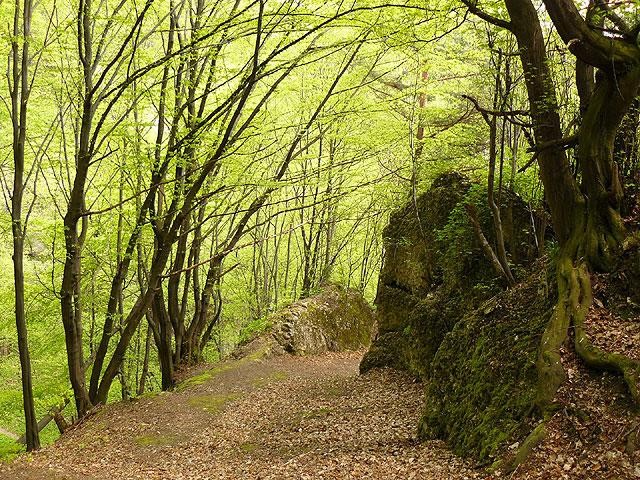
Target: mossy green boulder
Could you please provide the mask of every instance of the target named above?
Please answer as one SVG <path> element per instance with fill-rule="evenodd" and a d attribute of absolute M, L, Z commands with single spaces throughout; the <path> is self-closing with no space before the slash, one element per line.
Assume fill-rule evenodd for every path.
<path fill-rule="evenodd" d="M 374 311 L 359 292 L 337 285 L 328 285 L 318 294 L 299 301 L 275 313 L 270 319 L 272 326 L 272 335 L 275 340 L 286 352 L 297 355 L 316 354 L 328 351 L 342 351 L 363 349 L 370 345 L 375 319 Z"/>
<path fill-rule="evenodd" d="M 260 357 L 287 353 L 295 355 L 306 355 L 319 354 L 330 351 L 350 351 L 366 349 L 370 346 L 375 324 L 375 312 L 360 292 L 334 284 L 324 286 L 318 294 L 300 300 L 272 314 L 267 320 L 268 328 L 259 335 L 237 349 L 232 355 L 236 358 L 246 358 L 260 351 Z"/>
<path fill-rule="evenodd" d="M 517 441 L 532 428 L 531 415 L 536 382 L 535 359 L 540 337 L 549 315 L 553 297 L 548 291 L 544 261 L 533 264 L 537 254 L 535 230 L 530 220 L 532 216 L 523 200 L 515 194 L 503 191 L 499 196 L 504 228 L 505 245 L 513 271 L 519 273 L 520 285 L 507 291 L 504 281 L 498 277 L 480 247 L 466 213 L 465 204 L 476 205 L 484 234 L 495 249 L 495 238 L 491 213 L 487 205 L 486 187 L 474 183 L 454 172 L 437 178 L 430 189 L 393 214 L 384 232 L 385 255 L 376 298 L 378 333 L 360 365 L 361 372 L 378 367 L 389 367 L 406 370 L 424 382 L 427 396 L 426 407 L 419 429 L 421 437 L 446 439 L 457 453 L 488 462 L 496 457 L 504 446 Z"/>
<path fill-rule="evenodd" d="M 426 383 L 425 411 L 418 429 L 423 438 L 445 438 L 457 454 L 474 457 L 485 463 L 497 458 L 504 446 L 522 441 L 535 425 L 536 419 L 532 417 L 537 383 L 536 357 L 540 339 L 551 315 L 555 294 L 549 291 L 548 273 L 541 264 L 534 274 L 516 288 L 500 293 L 475 310 L 466 314 L 444 338 L 430 364 L 429 379 Z"/>

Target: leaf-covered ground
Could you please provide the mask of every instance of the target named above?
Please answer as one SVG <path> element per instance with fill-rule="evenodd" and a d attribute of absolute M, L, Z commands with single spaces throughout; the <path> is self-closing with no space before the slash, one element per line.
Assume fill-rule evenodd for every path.
<path fill-rule="evenodd" d="M 612 374 L 595 372 L 585 367 L 570 349 L 563 349 L 563 364 L 567 373 L 567 381 L 560 389 L 557 398 L 564 406 L 554 414 L 547 426 L 548 435 L 544 442 L 535 449 L 531 457 L 508 478 L 527 480 L 628 480 L 640 479 L 640 451 L 629 443 L 629 437 L 638 431 L 638 415 L 620 378 Z"/>
<path fill-rule="evenodd" d="M 625 480 L 640 479 L 640 409 L 634 405 L 620 376 L 588 369 L 576 356 L 573 349 L 564 347 L 562 351 L 563 364 L 568 379 L 558 392 L 557 399 L 564 407 L 556 412 L 548 425 L 549 436 L 546 441 L 535 450 L 531 458 L 515 472 L 514 477 L 530 480 Z M 640 282 L 640 265 L 637 253 L 626 254 L 621 267 L 612 273 L 592 275 L 593 303 L 585 321 L 586 332 L 592 342 L 602 350 L 625 355 L 633 359 L 640 360 L 640 293 L 637 286 Z"/>
<path fill-rule="evenodd" d="M 138 400 L 130 403 L 109 405 L 53 445 L 34 455 L 21 457 L 9 466 L 0 467 L 0 479 L 200 479 L 343 479 L 352 478 L 449 480 L 485 478 L 483 474 L 452 454 L 439 442 L 417 443 L 415 433 L 424 398 L 421 386 L 402 374 L 382 369 L 359 377 L 357 369 L 361 353 L 300 357 L 283 356 L 261 360 L 252 358 L 221 364 L 186 380 L 176 391 Z"/>

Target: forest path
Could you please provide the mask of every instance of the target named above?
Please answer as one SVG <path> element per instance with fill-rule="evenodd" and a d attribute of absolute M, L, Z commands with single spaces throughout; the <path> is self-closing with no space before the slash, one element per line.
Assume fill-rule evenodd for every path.
<path fill-rule="evenodd" d="M 415 437 L 415 429 L 423 404 L 422 387 L 403 374 L 387 370 L 374 371 L 362 376 L 358 375 L 359 353 L 302 357 L 281 356 L 264 359 L 249 357 L 216 365 L 185 381 L 176 391 L 143 398 L 133 402 L 108 405 L 54 444 L 33 455 L 21 457 L 9 466 L 0 466 L 0 479 L 96 479 L 345 479 L 349 478 L 450 480 L 480 478 L 484 476 L 452 454 L 439 442 L 418 443 Z"/>
<path fill-rule="evenodd" d="M 13 440 L 18 440 L 19 438 L 20 437 L 16 434 L 12 432 L 1 427 L 0 428 L 0 435 L 3 435 Z"/>

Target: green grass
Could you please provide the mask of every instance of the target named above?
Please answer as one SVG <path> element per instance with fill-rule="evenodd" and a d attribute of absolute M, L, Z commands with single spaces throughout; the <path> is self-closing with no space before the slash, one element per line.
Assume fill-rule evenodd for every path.
<path fill-rule="evenodd" d="M 12 352 L 10 355 L 0 358 L 0 378 L 4 387 L 0 391 L 0 427 L 19 435 L 23 433 L 25 428 L 20 377 L 20 367 L 17 352 Z M 66 382 L 63 369 L 55 366 L 65 365 L 64 359 L 60 359 L 58 354 L 52 354 L 48 358 L 51 364 L 47 366 L 47 358 L 40 355 L 40 350 L 35 347 L 33 358 L 34 397 L 36 413 L 38 419 L 44 416 L 52 406 L 61 403 L 62 395 L 66 389 Z M 9 460 L 25 449 L 7 436 L 0 436 L 0 460 Z M 40 432 L 40 441 L 42 446 L 53 443 L 59 436 L 56 424 L 52 422 Z M 34 328 L 33 344 L 37 347 L 43 339 L 41 333 Z M 59 351 L 64 352 L 64 347 Z"/>
<path fill-rule="evenodd" d="M 235 393 L 231 393 L 229 394 L 217 394 L 197 396 L 189 398 L 188 403 L 192 406 L 203 410 L 212 414 L 218 413 L 226 404 L 239 398 L 241 394 Z"/>
<path fill-rule="evenodd" d="M 19 454 L 25 451 L 25 447 L 19 444 L 12 439 L 3 435 L 0 435 L 0 462 L 10 461 L 14 458 Z"/>
<path fill-rule="evenodd" d="M 328 416 L 332 413 L 332 409 L 325 407 L 320 407 L 320 408 L 304 412 L 302 412 L 302 418 L 307 419 L 321 418 L 324 417 Z"/>
<path fill-rule="evenodd" d="M 216 376 L 221 373 L 229 370 L 233 368 L 234 364 L 222 364 L 213 367 L 200 374 L 191 377 L 178 384 L 175 390 L 178 392 L 181 392 L 195 386 L 201 385 L 207 382 L 212 379 Z"/>

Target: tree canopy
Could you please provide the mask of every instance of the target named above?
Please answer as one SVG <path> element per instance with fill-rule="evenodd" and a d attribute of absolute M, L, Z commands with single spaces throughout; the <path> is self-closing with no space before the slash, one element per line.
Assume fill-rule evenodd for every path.
<path fill-rule="evenodd" d="M 334 282 L 356 289 L 372 302 L 382 264 L 384 228 L 392 211 L 417 199 L 442 172 L 459 172 L 487 187 L 476 202 L 489 206 L 492 232 L 487 232 L 473 204 L 460 214 L 503 288 L 512 288 L 524 278 L 505 243 L 502 196 L 515 193 L 527 207 L 539 257 L 554 251 L 559 299 L 542 338 L 537 364 L 539 383 L 536 407 L 546 419 L 557 407 L 554 397 L 566 378 L 560 354 L 572 330 L 576 352 L 588 365 L 622 374 L 635 402 L 640 402 L 637 361 L 593 346 L 583 328 L 592 300 L 590 274 L 615 270 L 623 247 L 637 240 L 638 132 L 640 121 L 640 8 L 636 1 L 512 0 L 383 1 L 132 0 L 19 0 L 0 2 L 0 48 L 8 64 L 1 92 L 0 129 L 5 132 L 0 169 L 4 198 L 0 302 L 4 320 L 0 325 L 1 378 L 8 387 L 0 393 L 0 426 L 25 433 L 28 449 L 40 448 L 38 418 L 68 398 L 76 421 L 106 402 L 174 388 L 179 370 L 203 361 L 218 360 L 268 325 L 271 313 Z M 57 435 L 52 426 L 42 432 L 48 441 Z"/>

